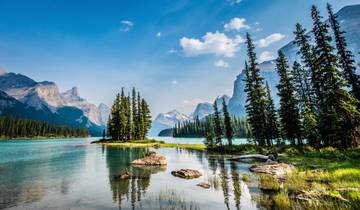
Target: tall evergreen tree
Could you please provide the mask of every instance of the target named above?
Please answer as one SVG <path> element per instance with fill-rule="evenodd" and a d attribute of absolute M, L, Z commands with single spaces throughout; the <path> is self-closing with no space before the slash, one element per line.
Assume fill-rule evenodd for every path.
<path fill-rule="evenodd" d="M 317 55 L 314 52 L 314 50 L 310 43 L 310 37 L 307 33 L 306 31 L 301 24 L 297 23 L 296 25 L 296 29 L 294 32 L 295 37 L 295 41 L 294 41 L 299 47 L 299 52 L 297 52 L 301 55 L 302 61 L 305 65 L 306 69 L 306 73 L 305 74 L 308 79 L 309 75 L 311 79 L 311 86 L 309 86 L 309 92 L 310 96 L 309 101 L 314 104 L 317 105 L 315 102 L 322 101 L 321 87 L 321 83 L 319 79 L 320 77 L 316 65 L 316 59 Z"/>
<path fill-rule="evenodd" d="M 148 132 L 151 127 L 151 118 L 149 106 L 145 100 L 143 99 L 141 100 L 142 120 L 144 124 L 144 129 L 141 138 L 144 139 L 145 139 Z"/>
<path fill-rule="evenodd" d="M 319 80 L 322 85 L 321 92 L 322 90 L 323 100 L 321 104 L 319 119 L 321 135 L 325 145 L 341 145 L 341 147 L 348 147 L 351 145 L 357 144 L 358 139 L 357 135 L 359 127 L 359 113 L 356 109 L 355 100 L 344 88 L 346 83 L 344 81 L 337 67 L 337 57 L 333 52 L 334 49 L 331 44 L 332 39 L 328 32 L 328 25 L 323 22 L 319 12 L 315 6 L 312 6 L 311 14 L 313 21 L 313 30 L 316 45 L 314 49 L 317 55 L 316 62 L 316 66 L 321 76 Z M 343 133 L 347 133 L 346 137 Z"/>
<path fill-rule="evenodd" d="M 267 126 L 266 130 L 267 138 L 267 143 L 268 145 L 272 145 L 272 140 L 276 139 L 279 140 L 279 129 L 276 112 L 274 102 L 272 98 L 270 89 L 268 83 L 266 82 L 267 97 L 266 112 Z M 280 143 L 278 140 L 278 144 Z"/>
<path fill-rule="evenodd" d="M 228 108 L 224 98 L 222 103 L 223 107 L 224 118 L 225 136 L 228 141 L 228 145 L 231 146 L 232 146 L 232 140 L 234 135 L 232 121 L 230 115 L 228 111 Z"/>
<path fill-rule="evenodd" d="M 220 113 L 218 109 L 217 102 L 215 101 L 213 106 L 214 110 L 214 114 L 213 118 L 214 122 L 214 128 L 215 140 L 215 144 L 218 145 L 218 144 L 222 145 L 222 141 L 223 133 L 221 123 L 221 118 Z"/>
<path fill-rule="evenodd" d="M 311 85 L 308 80 L 309 76 L 307 71 L 296 61 L 295 61 L 293 65 L 291 74 L 292 74 L 294 81 L 295 84 L 294 84 L 297 94 L 298 98 L 300 99 L 301 103 L 302 110 L 304 110 L 305 104 L 305 102 L 310 102 L 308 103 L 312 104 L 311 87 Z"/>
<path fill-rule="evenodd" d="M 282 130 L 285 137 L 295 146 L 295 139 L 298 139 L 298 144 L 302 144 L 302 140 L 300 130 L 300 119 L 298 107 L 298 103 L 295 97 L 293 82 L 292 78 L 289 74 L 289 67 L 286 60 L 285 55 L 282 51 L 278 51 L 278 57 L 276 61 L 276 68 L 280 78 L 279 84 L 277 86 L 278 90 L 278 94 L 280 98 L 280 106 L 279 113 L 281 125 Z"/>
<path fill-rule="evenodd" d="M 144 136 L 144 129 L 145 131 L 144 122 L 145 124 L 144 119 L 144 110 L 142 110 L 141 101 L 140 92 L 138 92 L 137 97 L 137 106 L 138 114 L 137 112 L 138 128 L 138 134 L 137 139 L 142 139 L 142 136 Z"/>
<path fill-rule="evenodd" d="M 132 133 L 132 138 L 136 138 L 138 135 L 137 116 L 137 110 L 138 112 L 137 108 L 136 93 L 135 87 L 133 87 L 132 92 L 132 99 L 131 103 L 132 107 L 131 109 L 132 113 L 131 119 L 132 117 L 132 127 L 131 125 Z"/>
<path fill-rule="evenodd" d="M 249 90 L 247 90 L 248 95 L 250 104 L 247 109 L 248 110 L 249 122 L 251 126 L 253 136 L 257 142 L 260 146 L 264 146 L 266 142 L 265 143 L 266 137 L 266 126 L 267 128 L 266 119 L 266 92 L 264 86 L 263 79 L 260 75 L 260 71 L 258 67 L 258 64 L 256 60 L 256 54 L 254 51 L 255 47 L 251 38 L 250 34 L 247 34 L 247 39 L 246 43 L 247 47 L 248 63 L 249 61 L 248 69 L 250 78 L 249 85 Z"/>
<path fill-rule="evenodd" d="M 337 19 L 337 15 L 333 13 L 332 6 L 329 4 L 327 4 L 327 8 L 329 16 L 329 22 L 334 34 L 338 57 L 339 55 L 339 63 L 343 71 L 344 78 L 345 78 L 350 86 L 351 86 L 353 95 L 358 99 L 356 100 L 360 100 L 360 77 L 356 73 L 355 61 L 353 55 L 351 51 L 346 48 L 348 47 L 344 34 L 346 33 L 345 32 L 341 30 L 340 25 Z"/>

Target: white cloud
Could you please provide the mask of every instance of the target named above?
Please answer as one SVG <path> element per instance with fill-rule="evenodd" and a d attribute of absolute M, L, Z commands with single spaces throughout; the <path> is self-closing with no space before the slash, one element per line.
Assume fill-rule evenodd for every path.
<path fill-rule="evenodd" d="M 222 68 L 226 68 L 230 65 L 228 63 L 221 59 L 220 59 L 216 61 L 215 60 L 214 65 L 217 67 Z"/>
<path fill-rule="evenodd" d="M 173 85 L 177 85 L 178 83 L 178 81 L 174 80 L 172 80 L 171 83 Z"/>
<path fill-rule="evenodd" d="M 250 25 L 249 27 L 246 23 L 245 24 L 246 20 L 245 18 L 236 18 L 238 17 L 231 19 L 230 22 L 225 24 L 224 27 L 225 30 L 228 31 L 234 30 L 235 31 L 240 31 L 242 29 L 250 29 Z"/>
<path fill-rule="evenodd" d="M 205 54 L 213 54 L 228 57 L 232 57 L 239 49 L 239 45 L 245 41 L 243 38 L 238 35 L 233 38 L 229 37 L 223 33 L 216 31 L 215 33 L 207 32 L 202 38 L 202 40 L 191 38 L 184 37 L 180 39 L 180 45 L 183 51 L 186 56 L 195 56 Z"/>
<path fill-rule="evenodd" d="M 160 38 L 162 35 L 161 31 L 160 33 L 159 31 L 156 35 L 156 37 Z"/>
<path fill-rule="evenodd" d="M 125 32 L 126 32 L 130 31 L 134 24 L 134 23 L 128 20 L 122 20 L 121 22 L 121 26 L 122 26 L 120 30 L 120 31 Z"/>
<path fill-rule="evenodd" d="M 267 47 L 272 44 L 279 41 L 283 40 L 285 37 L 286 36 L 280 33 L 275 33 L 273 34 L 272 34 L 265 38 L 258 40 L 256 43 L 259 48 L 263 48 Z"/>
<path fill-rule="evenodd" d="M 259 62 L 262 62 L 275 59 L 275 57 L 272 53 L 268 51 L 265 51 L 261 53 L 259 57 Z"/>

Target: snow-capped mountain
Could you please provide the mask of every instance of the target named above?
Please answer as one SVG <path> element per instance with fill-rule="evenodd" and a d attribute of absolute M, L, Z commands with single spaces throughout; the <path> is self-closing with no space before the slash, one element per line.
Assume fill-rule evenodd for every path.
<path fill-rule="evenodd" d="M 160 133 L 159 132 L 165 129 L 172 128 L 174 127 L 176 123 L 180 122 L 184 122 L 190 120 L 190 117 L 177 111 L 178 110 L 173 110 L 171 111 L 166 113 L 162 113 L 158 114 L 158 115 L 152 123 L 152 126 L 149 132 L 149 136 L 156 136 Z"/>

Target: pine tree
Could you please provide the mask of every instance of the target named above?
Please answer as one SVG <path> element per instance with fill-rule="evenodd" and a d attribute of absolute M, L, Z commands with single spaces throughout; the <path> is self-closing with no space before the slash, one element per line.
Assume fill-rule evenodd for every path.
<path fill-rule="evenodd" d="M 130 94 L 129 94 L 124 101 L 125 102 L 125 106 L 126 124 L 126 130 L 125 135 L 126 140 L 130 140 L 132 135 L 132 121 L 131 116 L 132 118 L 131 107 L 131 99 Z"/>
<path fill-rule="evenodd" d="M 141 101 L 142 119 L 143 124 L 144 122 L 144 128 L 143 133 L 141 139 L 145 139 L 148 132 L 151 127 L 151 118 L 149 106 L 145 100 L 143 98 Z"/>
<path fill-rule="evenodd" d="M 221 123 L 221 118 L 220 113 L 218 109 L 217 102 L 215 101 L 213 106 L 214 110 L 214 114 L 213 118 L 214 124 L 215 144 L 218 145 L 222 145 L 222 137 L 223 135 Z"/>
<path fill-rule="evenodd" d="M 306 138 L 309 145 L 315 148 L 319 148 L 320 146 L 319 126 L 318 119 L 313 110 L 312 105 L 309 101 L 305 101 L 305 105 L 303 114 L 303 120 L 302 120 L 304 136 Z"/>
<path fill-rule="evenodd" d="M 268 137 L 267 138 L 267 144 L 270 145 L 272 144 L 272 140 L 277 139 L 279 145 L 279 132 L 277 118 L 275 107 L 273 100 L 271 96 L 271 92 L 268 83 L 266 82 L 267 97 L 266 112 L 267 126 L 266 133 Z"/>
<path fill-rule="evenodd" d="M 328 25 L 323 22 L 319 12 L 315 5 L 312 8 L 311 14 L 313 21 L 313 30 L 316 45 L 314 50 L 317 55 L 316 63 L 320 76 L 319 81 L 322 85 L 321 92 L 322 90 L 323 100 L 320 109 L 319 121 L 320 125 L 320 133 L 325 145 L 339 145 L 344 148 L 356 144 L 358 140 L 358 133 L 360 122 L 360 116 L 355 105 L 356 101 L 344 88 L 346 84 L 337 68 L 337 57 L 333 52 L 334 49 L 331 44 L 332 39 L 328 32 Z M 345 132 L 347 135 L 343 136 Z"/>
<path fill-rule="evenodd" d="M 291 74 L 292 74 L 294 81 L 295 84 L 294 84 L 297 94 L 297 95 L 301 102 L 301 104 L 302 112 L 305 108 L 305 102 L 309 102 L 309 104 L 312 104 L 311 87 L 311 85 L 308 80 L 309 76 L 307 71 L 296 61 L 295 61 L 293 65 Z"/>
<path fill-rule="evenodd" d="M 215 144 L 214 139 L 214 130 L 212 120 L 206 120 L 205 125 L 205 140 L 204 144 L 205 144 L 207 148 L 211 149 L 214 148 Z"/>
<path fill-rule="evenodd" d="M 250 126 L 251 124 L 252 132 L 253 136 L 260 146 L 264 146 L 266 138 L 266 112 L 265 114 L 266 106 L 266 93 L 263 82 L 263 78 L 260 75 L 260 71 L 257 66 L 258 66 L 256 59 L 256 54 L 254 51 L 255 48 L 252 40 L 250 34 L 247 34 L 247 43 L 246 41 L 247 49 L 247 53 L 249 61 L 248 69 L 250 78 L 248 86 L 247 94 L 249 98 L 249 104 L 247 108 L 248 112 L 249 120 Z"/>
<path fill-rule="evenodd" d="M 296 29 L 294 32 L 295 37 L 295 41 L 294 41 L 299 47 L 299 52 L 297 52 L 301 55 L 302 61 L 305 65 L 306 69 L 306 73 L 305 74 L 308 79 L 309 75 L 311 79 L 311 86 L 309 86 L 309 94 L 310 96 L 309 101 L 315 105 L 318 105 L 314 102 L 322 101 L 321 86 L 320 79 L 319 81 L 320 76 L 318 72 L 318 70 L 316 66 L 316 59 L 317 55 L 314 53 L 314 49 L 313 48 L 310 44 L 310 36 L 306 33 L 306 29 L 303 28 L 301 24 L 297 23 L 296 25 Z"/>
<path fill-rule="evenodd" d="M 295 97 L 294 92 L 293 80 L 289 73 L 289 67 L 286 60 L 285 55 L 282 51 L 278 51 L 278 57 L 276 61 L 276 68 L 280 78 L 279 84 L 277 86 L 278 90 L 278 94 L 280 98 L 280 106 L 279 113 L 281 125 L 281 128 L 285 137 L 295 146 L 295 139 L 298 139 L 298 144 L 302 144 L 302 140 L 300 130 L 300 119 L 298 107 L 298 103 Z"/>
<path fill-rule="evenodd" d="M 132 99 L 131 103 L 132 107 L 131 112 L 132 110 L 132 127 L 131 125 L 132 133 L 132 138 L 135 139 L 138 135 L 137 116 L 137 110 L 138 112 L 137 108 L 136 93 L 135 87 L 133 87 L 132 92 Z"/>
<path fill-rule="evenodd" d="M 228 145 L 231 146 L 232 146 L 232 140 L 234 135 L 232 121 L 230 115 L 228 111 L 228 108 L 224 98 L 222 103 L 223 107 L 224 119 L 225 135 L 228 141 Z"/>
<path fill-rule="evenodd" d="M 337 53 L 339 56 L 339 63 L 343 71 L 344 78 L 346 79 L 348 83 L 352 88 L 352 92 L 355 97 L 358 100 L 360 100 L 360 79 L 359 75 L 356 74 L 355 69 L 356 71 L 355 63 L 353 55 L 351 51 L 346 48 L 348 47 L 344 34 L 346 33 L 345 32 L 341 30 L 339 23 L 337 20 L 337 15 L 333 13 L 332 6 L 329 4 L 327 4 L 327 8 L 329 16 L 329 22 L 334 34 L 337 49 Z"/>
<path fill-rule="evenodd" d="M 137 108 L 138 112 L 137 114 L 138 132 L 137 139 L 142 139 L 142 136 L 144 136 L 144 113 L 142 109 L 141 102 L 140 92 L 138 92 L 137 97 Z"/>

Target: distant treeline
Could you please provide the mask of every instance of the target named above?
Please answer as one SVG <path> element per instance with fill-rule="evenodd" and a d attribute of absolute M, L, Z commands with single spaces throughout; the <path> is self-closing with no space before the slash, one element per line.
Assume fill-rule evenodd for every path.
<path fill-rule="evenodd" d="M 75 128 L 67 126 L 62 126 L 52 125 L 48 123 L 39 121 L 24 119 L 13 118 L 7 117 L 0 117 L 0 138 L 23 138 L 46 137 L 85 137 L 89 136 L 88 130 L 84 128 Z"/>
<path fill-rule="evenodd" d="M 178 123 L 173 130 L 173 136 L 176 137 L 206 137 L 206 135 L 208 128 L 212 125 L 213 121 L 213 117 L 214 116 L 210 115 L 205 117 L 205 118 L 200 120 L 197 118 L 193 121 L 187 121 L 182 123 Z M 251 136 L 251 129 L 245 118 L 240 118 L 232 117 L 231 120 L 231 125 L 233 129 L 235 139 L 236 138 L 250 138 Z M 225 126 L 224 120 L 220 120 L 221 127 L 224 128 Z M 222 132 L 225 132 L 225 129 L 222 129 Z M 225 135 L 225 133 L 222 134 Z"/>

